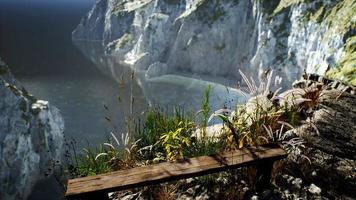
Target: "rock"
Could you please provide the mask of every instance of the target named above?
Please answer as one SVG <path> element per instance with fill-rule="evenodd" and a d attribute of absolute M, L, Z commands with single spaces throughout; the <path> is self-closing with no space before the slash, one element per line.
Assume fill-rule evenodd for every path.
<path fill-rule="evenodd" d="M 129 191 L 125 191 L 127 192 L 115 192 L 109 193 L 109 198 L 113 200 L 143 200 L 144 198 L 142 197 L 142 193 L 141 191 L 137 192 Z"/>
<path fill-rule="evenodd" d="M 293 180 L 291 184 L 294 185 L 292 186 L 298 189 L 301 189 L 302 187 L 302 179 L 301 178 L 297 178 Z"/>
<path fill-rule="evenodd" d="M 321 189 L 314 184 L 313 183 L 309 186 L 308 190 L 311 194 L 316 195 L 320 195 L 321 193 Z"/>
<path fill-rule="evenodd" d="M 251 200 L 259 200 L 260 199 L 257 195 L 253 195 L 251 198 Z"/>
<path fill-rule="evenodd" d="M 185 180 L 186 182 L 186 184 L 190 184 L 194 182 L 196 179 L 192 178 L 189 178 Z"/>
<path fill-rule="evenodd" d="M 189 190 L 188 188 L 186 192 L 189 194 L 192 195 L 196 192 L 195 191 L 193 188 L 189 188 Z"/>
<path fill-rule="evenodd" d="M 182 195 L 181 195 L 176 199 L 179 200 L 193 200 L 193 198 L 184 194 Z"/>
<path fill-rule="evenodd" d="M 271 199 L 272 195 L 273 197 L 273 192 L 270 190 L 264 190 L 261 195 L 261 199 Z"/>
<path fill-rule="evenodd" d="M 206 200 L 210 199 L 209 195 L 207 193 L 203 193 L 201 194 L 194 199 L 196 200 Z"/>
<path fill-rule="evenodd" d="M 316 148 L 321 150 L 327 153 L 341 157 L 356 160 L 356 128 L 355 124 L 356 114 L 356 95 L 350 94 L 336 90 L 329 90 L 322 93 L 320 98 L 321 108 L 314 113 L 314 122 L 318 129 L 320 136 L 318 137 L 313 137 L 312 142 Z"/>
<path fill-rule="evenodd" d="M 261 79 L 265 70 L 270 67 L 277 71 L 279 76 L 283 77 L 283 85 L 287 87 L 306 70 L 309 73 L 325 74 L 326 69 L 336 67 L 348 53 L 349 42 L 353 35 L 352 23 L 341 23 L 354 20 L 353 15 L 356 4 L 353 0 L 334 1 L 326 0 L 304 1 L 267 1 L 247 0 L 243 1 L 193 0 L 172 1 L 162 0 L 145 0 L 141 1 L 117 0 L 100 0 L 84 18 L 73 32 L 72 37 L 77 46 L 105 73 L 117 80 L 132 70 L 138 73 L 136 78 L 149 102 L 165 100 L 157 97 L 161 95 L 167 97 L 173 96 L 172 101 L 181 98 L 183 92 L 187 103 L 197 95 L 192 90 L 193 85 L 197 82 L 201 83 L 203 88 L 210 84 L 220 84 L 229 88 L 242 80 L 238 69 L 257 80 Z M 213 102 L 221 107 L 226 99 Z M 161 94 L 163 84 L 169 93 Z M 222 97 L 229 94 L 220 95 L 226 88 L 214 94 Z M 241 98 L 236 102 L 243 102 L 241 95 L 232 91 L 236 96 Z M 175 93 L 177 88 L 181 88 L 181 92 Z"/>
<path fill-rule="evenodd" d="M 302 137 L 306 138 L 311 145 L 324 152 L 341 157 L 356 160 L 356 128 L 354 120 L 356 117 L 356 96 L 347 92 L 336 89 L 330 88 L 322 83 L 314 82 L 315 83 L 308 82 L 299 88 L 288 90 L 278 96 L 283 99 L 279 104 L 283 106 L 286 102 L 289 105 L 299 105 L 308 104 L 306 97 L 308 95 L 315 95 L 315 99 L 309 104 L 315 104 L 313 108 L 306 111 L 311 117 L 312 121 L 302 126 L 296 128 L 293 132 Z"/>
<path fill-rule="evenodd" d="M 356 127 L 355 123 L 356 113 L 356 96 L 349 91 L 341 91 L 333 86 L 333 82 L 329 83 L 322 83 L 320 93 L 316 100 L 317 104 L 309 114 L 311 116 L 309 122 L 294 129 L 293 132 L 304 139 L 307 143 L 303 153 L 310 160 L 303 159 L 298 164 L 293 162 L 286 164 L 285 168 L 289 168 L 293 173 L 302 175 L 302 181 L 301 186 L 306 188 L 308 192 L 311 187 L 302 185 L 303 182 L 316 184 L 326 195 L 337 199 L 344 198 L 356 198 L 354 190 L 356 186 L 356 157 L 355 159 L 356 151 Z M 329 82 L 318 77 L 317 84 L 313 81 L 309 81 L 298 85 L 297 91 L 293 89 L 291 93 L 302 90 L 304 91 L 308 87 L 320 84 L 320 80 L 323 82 Z M 289 175 L 281 175 L 276 177 L 276 184 L 283 189 L 283 185 L 290 183 L 288 179 Z M 300 194 L 305 196 L 303 188 Z M 292 182 L 296 183 L 295 178 Z M 294 185 L 299 187 L 299 184 Z"/>
<path fill-rule="evenodd" d="M 227 127 L 220 123 L 221 124 L 216 124 L 209 126 L 208 125 L 205 129 L 205 137 L 209 138 L 213 140 L 215 139 L 218 140 L 225 132 L 227 128 Z M 191 136 L 199 140 L 204 139 L 204 137 L 203 132 L 201 128 L 197 128 Z"/>
<path fill-rule="evenodd" d="M 300 178 L 296 178 L 287 174 L 282 174 L 284 175 L 278 175 L 275 180 L 276 185 L 280 188 L 281 192 L 285 195 L 287 196 L 291 194 L 288 193 L 292 193 L 294 195 L 299 196 L 303 194 L 302 188 L 303 186 L 303 180 Z M 284 189 L 284 192 L 282 192 L 283 191 Z"/>
<path fill-rule="evenodd" d="M 1 60 L 0 65 L 0 82 L 0 183 L 0 199 L 27 199 L 36 183 L 55 174 L 60 181 L 64 181 L 62 164 L 64 152 L 63 144 L 64 142 L 64 123 L 62 118 L 58 109 L 52 106 L 47 101 L 38 100 L 27 92 L 14 78 L 9 69 Z"/>
<path fill-rule="evenodd" d="M 148 68 L 145 75 L 147 79 L 151 78 L 158 77 L 167 73 L 168 66 L 166 65 L 168 64 L 162 63 L 157 62 L 152 64 L 148 67 Z"/>
<path fill-rule="evenodd" d="M 125 196 L 120 198 L 120 200 L 143 200 L 142 196 L 141 198 L 141 193 L 136 193 L 134 194 L 127 195 Z"/>

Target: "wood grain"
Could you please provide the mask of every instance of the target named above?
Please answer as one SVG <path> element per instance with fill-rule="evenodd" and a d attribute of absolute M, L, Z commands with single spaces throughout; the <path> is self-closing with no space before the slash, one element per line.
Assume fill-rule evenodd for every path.
<path fill-rule="evenodd" d="M 186 178 L 199 176 L 222 171 L 228 169 L 258 164 L 264 161 L 272 161 L 281 159 L 287 156 L 286 152 L 282 149 L 276 146 L 272 147 L 245 148 L 240 150 L 225 152 L 221 154 L 210 156 L 204 156 L 187 159 L 183 162 L 175 163 L 171 163 L 167 162 L 124 170 L 93 176 L 73 179 L 69 180 L 68 183 L 66 195 L 68 197 L 87 193 L 100 192 L 109 192 L 122 190 L 136 187 L 140 187 L 155 184 Z"/>

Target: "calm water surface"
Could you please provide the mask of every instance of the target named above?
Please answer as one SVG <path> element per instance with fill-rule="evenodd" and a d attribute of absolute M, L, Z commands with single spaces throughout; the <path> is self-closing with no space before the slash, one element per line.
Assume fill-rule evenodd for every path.
<path fill-rule="evenodd" d="M 125 119 L 124 115 L 129 113 L 131 91 L 129 86 L 121 87 L 115 82 L 98 71 L 93 63 L 86 59 L 73 44 L 71 40 L 71 32 L 94 4 L 94 0 L 0 0 L 0 56 L 10 67 L 16 78 L 24 85 L 27 90 L 38 98 L 46 100 L 60 109 L 65 121 L 65 134 L 67 139 L 76 139 L 78 151 L 89 143 L 93 145 L 104 142 L 113 128 L 104 118 L 109 115 L 117 128 L 118 133 L 125 131 Z M 62 191 L 55 179 L 53 177 L 36 185 L 30 200 L 41 200 L 56 199 Z M 134 91 L 136 105 L 134 113 L 139 114 L 145 103 L 139 91 Z M 104 109 L 105 104 L 110 110 Z"/>
<path fill-rule="evenodd" d="M 65 121 L 65 134 L 68 139 L 74 138 L 78 143 L 77 149 L 84 147 L 89 143 L 96 144 L 104 142 L 113 128 L 104 118 L 111 115 L 113 122 L 118 128 L 118 132 L 125 132 L 125 121 L 124 115 L 128 114 L 130 94 L 129 86 L 121 87 L 115 82 L 106 76 L 102 75 L 90 61 L 85 58 L 73 44 L 71 40 L 71 33 L 79 23 L 81 18 L 93 7 L 94 1 L 77 0 L 67 1 L 60 0 L 50 1 L 39 0 L 19 1 L 8 1 L 0 0 L 0 55 L 10 67 L 16 78 L 33 94 L 38 98 L 46 100 L 60 109 Z M 145 104 L 140 91 L 135 91 L 136 107 L 135 113 L 140 113 Z M 105 104 L 110 111 L 103 108 Z"/>

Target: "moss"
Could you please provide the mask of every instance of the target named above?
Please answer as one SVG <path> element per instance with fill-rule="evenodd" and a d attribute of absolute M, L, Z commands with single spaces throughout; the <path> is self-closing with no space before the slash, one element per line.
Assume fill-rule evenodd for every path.
<path fill-rule="evenodd" d="M 125 47 L 125 46 L 133 41 L 133 37 L 132 34 L 126 33 L 119 39 L 119 40 L 116 45 L 116 48 L 121 48 Z"/>
<path fill-rule="evenodd" d="M 345 1 L 340 1 L 336 4 L 331 9 L 327 10 L 323 20 L 328 26 L 329 30 L 326 35 L 325 39 L 329 39 L 332 35 L 332 33 L 338 33 L 342 35 L 346 33 L 351 29 L 355 30 L 356 28 L 356 23 L 354 19 L 356 11 L 356 1 L 352 0 L 343 0 Z"/>
<path fill-rule="evenodd" d="M 122 1 L 117 0 L 119 1 L 115 1 L 115 3 L 113 7 L 114 7 L 113 9 L 113 13 L 118 14 L 124 10 L 125 9 L 125 5 L 126 1 L 122 0 Z"/>
<path fill-rule="evenodd" d="M 216 6 L 218 7 L 214 10 L 213 14 L 209 19 L 212 23 L 217 20 L 225 14 L 225 12 L 221 6 Z"/>
<path fill-rule="evenodd" d="M 325 14 L 326 14 L 326 10 L 325 6 L 321 6 L 315 13 L 309 15 L 308 17 L 309 19 L 318 23 L 321 23 L 324 18 Z"/>
<path fill-rule="evenodd" d="M 113 3 L 113 5 L 112 14 L 116 15 L 119 19 L 120 18 L 126 14 L 132 12 L 136 10 L 144 7 L 148 5 L 153 0 L 115 0 Z M 178 0 L 166 0 L 164 1 L 170 4 L 177 4 Z"/>
<path fill-rule="evenodd" d="M 24 99 L 22 99 L 19 104 L 19 107 L 22 112 L 27 112 L 27 101 Z"/>
<path fill-rule="evenodd" d="M 273 15 L 277 15 L 281 13 L 287 9 L 289 9 L 291 6 L 301 4 L 299 3 L 308 2 L 311 0 L 280 0 L 278 5 L 273 11 Z M 265 1 L 269 1 L 267 0 L 262 0 Z"/>
<path fill-rule="evenodd" d="M 21 91 L 18 90 L 16 86 L 10 84 L 6 84 L 6 87 L 10 89 L 10 91 L 11 91 L 17 96 L 18 96 L 22 95 Z"/>
<path fill-rule="evenodd" d="M 356 36 L 353 36 L 347 40 L 344 49 L 345 47 L 345 52 L 343 56 L 341 58 L 336 68 L 328 71 L 326 75 L 328 78 L 335 79 L 340 79 L 340 80 L 350 84 L 356 86 Z"/>
<path fill-rule="evenodd" d="M 324 23 L 328 26 L 329 32 L 336 32 L 341 34 L 345 34 L 350 28 L 356 29 L 356 22 L 352 19 L 355 15 L 356 11 L 356 1 L 352 0 L 336 0 L 331 2 L 327 1 L 299 0 L 281 0 L 278 5 L 273 12 L 273 16 L 277 15 L 294 6 L 298 5 L 302 3 L 308 3 L 309 5 L 307 9 L 304 13 L 304 21 L 313 21 L 319 23 Z M 260 0 L 265 2 L 270 0 Z M 327 36 L 331 34 L 326 34 Z"/>
<path fill-rule="evenodd" d="M 222 53 L 226 46 L 226 45 L 227 44 L 223 43 L 219 45 L 216 45 L 214 48 L 220 53 Z"/>
<path fill-rule="evenodd" d="M 213 2 L 206 0 L 202 0 L 197 3 L 197 7 L 198 13 L 197 11 L 198 19 L 210 25 L 211 25 L 215 22 L 220 19 L 226 14 L 222 3 L 220 3 L 220 0 Z"/>
<path fill-rule="evenodd" d="M 27 90 L 23 87 L 21 88 L 22 96 L 24 96 L 31 104 L 37 101 L 37 100 L 33 95 L 29 94 Z"/>
<path fill-rule="evenodd" d="M 309 4 L 304 14 L 304 20 L 308 21 L 312 20 L 315 21 L 320 22 L 324 19 L 328 12 L 330 12 L 336 3 L 341 1 L 342 0 L 338 0 L 331 2 L 333 3 L 325 3 L 325 1 L 319 0 L 280 0 L 278 5 L 273 11 L 273 16 L 275 16 L 289 9 L 294 6 L 301 5 L 299 4 L 305 3 Z M 266 1 L 268 0 L 263 0 Z"/>
<path fill-rule="evenodd" d="M 22 112 L 21 116 L 23 120 L 24 119 L 27 122 L 25 123 L 29 123 L 31 119 L 31 117 L 28 113 L 27 110 L 28 112 L 28 103 L 26 99 L 24 98 L 22 98 L 19 103 L 19 108 Z"/>
<path fill-rule="evenodd" d="M 264 12 L 269 14 L 269 15 L 273 13 L 276 8 L 279 5 L 279 1 L 277 0 L 259 0 L 262 5 L 263 11 Z"/>

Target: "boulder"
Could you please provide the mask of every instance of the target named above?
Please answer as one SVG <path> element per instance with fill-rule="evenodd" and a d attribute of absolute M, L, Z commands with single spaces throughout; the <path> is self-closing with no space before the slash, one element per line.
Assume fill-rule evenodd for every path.
<path fill-rule="evenodd" d="M 4 199 L 8 200 L 15 199 L 27 199 L 36 183 L 55 173 L 61 175 L 62 163 L 64 152 L 64 134 L 64 122 L 58 109 L 50 105 L 47 101 L 39 100 L 28 93 L 12 75 L 7 65 L 0 59 L 0 184 L 0 199 Z"/>
<path fill-rule="evenodd" d="M 352 199 L 356 198 L 356 194 L 354 188 L 356 188 L 356 121 L 356 101 L 355 88 L 339 82 L 339 81 L 331 81 L 323 80 L 324 83 L 308 80 L 309 84 L 321 86 L 321 92 L 317 100 L 318 104 L 312 112 L 310 118 L 309 122 L 295 128 L 293 131 L 307 142 L 304 150 L 304 154 L 310 161 L 305 160 L 299 163 L 292 162 L 283 165 L 282 172 L 288 173 L 303 179 L 303 183 L 310 184 L 305 186 L 311 195 L 321 195 L 328 198 L 345 199 Z M 293 89 L 300 93 L 301 90 L 305 90 L 308 84 L 303 84 L 302 88 Z M 276 183 L 280 186 L 284 185 Z M 290 94 L 294 93 L 289 91 Z"/>

